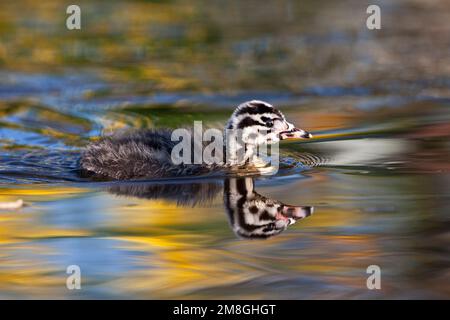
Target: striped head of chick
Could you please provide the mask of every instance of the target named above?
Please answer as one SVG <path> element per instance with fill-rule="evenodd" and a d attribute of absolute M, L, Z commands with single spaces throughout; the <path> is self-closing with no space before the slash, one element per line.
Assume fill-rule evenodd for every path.
<path fill-rule="evenodd" d="M 257 100 L 252 100 L 239 105 L 230 117 L 226 127 L 227 130 L 241 130 L 242 140 L 245 144 L 251 145 L 270 144 L 276 143 L 281 140 L 292 139 L 307 139 L 312 138 L 312 134 L 302 129 L 297 128 L 294 124 L 288 122 L 282 112 L 277 109 L 272 105 L 266 102 Z"/>
<path fill-rule="evenodd" d="M 308 139 L 312 137 L 310 133 L 296 127 L 291 123 L 287 121 L 285 117 L 280 111 L 270 104 L 266 102 L 257 100 L 253 100 L 240 104 L 230 117 L 226 127 L 226 138 L 227 152 L 229 163 L 233 166 L 251 163 L 255 167 L 263 174 L 272 174 L 276 172 L 278 166 L 267 166 L 271 161 L 267 154 L 260 151 L 266 149 L 259 146 L 269 145 L 277 143 L 281 140 L 298 138 L 301 139 Z"/>

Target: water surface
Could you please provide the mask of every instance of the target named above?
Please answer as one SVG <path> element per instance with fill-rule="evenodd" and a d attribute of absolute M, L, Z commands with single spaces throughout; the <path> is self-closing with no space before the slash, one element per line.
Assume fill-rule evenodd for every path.
<path fill-rule="evenodd" d="M 0 202 L 23 199 L 26 206 L 15 210 L 0 210 L 0 298 L 195 298 L 298 299 L 357 298 L 449 298 L 449 216 L 450 58 L 449 26 L 450 6 L 444 1 L 424 2 L 382 1 L 383 29 L 377 33 L 365 29 L 365 1 L 307 1 L 300 3 L 288 0 L 259 2 L 175 1 L 79 1 L 85 15 L 82 32 L 70 32 L 64 29 L 65 7 L 58 1 L 17 1 L 0 4 Z M 275 176 L 234 179 L 207 177 L 135 182 L 94 182 L 79 177 L 76 170 L 80 151 L 90 140 L 118 129 L 192 126 L 193 120 L 202 120 L 206 126 L 222 128 L 236 105 L 250 99 L 263 99 L 279 107 L 289 120 L 314 133 L 312 141 L 282 143 L 281 150 L 286 167 Z M 230 214 L 234 208 L 229 196 L 234 190 L 248 190 L 264 203 L 289 207 L 298 216 L 271 221 L 252 221 L 253 225 L 245 227 L 245 217 Z M 382 290 L 366 289 L 366 267 L 377 264 L 382 269 Z M 66 267 L 79 264 L 82 272 L 82 290 L 66 289 Z"/>

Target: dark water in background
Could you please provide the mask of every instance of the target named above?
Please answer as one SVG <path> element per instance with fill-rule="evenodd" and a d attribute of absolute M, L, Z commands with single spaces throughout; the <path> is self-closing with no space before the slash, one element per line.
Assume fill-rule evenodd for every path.
<path fill-rule="evenodd" d="M 263 2 L 179 1 L 78 1 L 82 9 L 82 31 L 65 30 L 65 6 L 58 1 L 19 1 L 0 3 L 0 201 L 25 200 L 26 207 L 16 210 L 0 210 L 0 298 L 232 298 L 449 298 L 449 223 L 450 49 L 450 5 L 445 1 L 378 1 L 382 9 L 382 31 L 370 31 L 365 28 L 366 1 L 272 1 Z M 306 143 L 284 143 L 281 148 L 289 167 L 273 177 L 257 177 L 243 181 L 267 202 L 314 208 L 314 213 L 267 240 L 238 238 L 233 218 L 227 214 L 224 191 L 231 182 L 216 178 L 133 183 L 97 183 L 81 180 L 75 173 L 77 157 L 82 147 L 94 137 L 121 128 L 174 127 L 189 125 L 196 119 L 221 129 L 237 103 L 251 99 L 262 99 L 279 106 L 289 120 L 314 133 L 316 138 Z M 82 291 L 66 290 L 67 265 L 78 264 L 82 271 Z M 382 268 L 382 291 L 366 289 L 366 267 L 375 264 Z"/>

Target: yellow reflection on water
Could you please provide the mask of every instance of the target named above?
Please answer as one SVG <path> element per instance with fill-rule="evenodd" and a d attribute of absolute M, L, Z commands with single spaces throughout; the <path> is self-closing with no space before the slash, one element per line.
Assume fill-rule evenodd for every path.
<path fill-rule="evenodd" d="M 379 294 L 386 296 L 398 294 L 405 283 L 397 278 L 403 264 L 414 260 L 414 255 L 395 255 L 410 249 L 402 248 L 402 238 L 393 238 L 392 233 L 382 234 L 357 229 L 367 224 L 360 210 L 349 208 L 344 196 L 337 200 L 324 191 L 320 195 L 316 193 L 323 180 L 309 181 L 310 190 L 296 198 L 294 193 L 283 200 L 298 204 L 302 198 L 313 204 L 318 204 L 315 214 L 288 228 L 284 233 L 264 241 L 239 239 L 232 233 L 222 206 L 222 198 L 218 195 L 211 203 L 194 207 L 180 207 L 168 200 L 150 200 L 120 197 L 91 189 L 56 187 L 52 188 L 28 187 L 1 190 L 1 201 L 22 197 L 28 205 L 20 209 L 0 212 L 0 297 L 85 298 L 89 297 L 166 298 L 292 298 L 375 297 Z M 386 281 L 382 292 L 368 294 L 365 284 L 367 266 L 376 263 L 384 265 Z M 66 269 L 69 264 L 79 264 L 82 271 L 82 290 L 78 292 L 65 289 Z M 283 197 L 282 189 L 269 186 L 260 189 L 261 194 Z M 395 249 L 389 249 L 386 243 L 396 243 Z"/>

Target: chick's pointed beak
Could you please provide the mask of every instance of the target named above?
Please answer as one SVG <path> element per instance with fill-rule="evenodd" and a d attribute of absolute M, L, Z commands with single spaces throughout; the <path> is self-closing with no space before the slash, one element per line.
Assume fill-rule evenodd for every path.
<path fill-rule="evenodd" d="M 290 139 L 308 139 L 313 137 L 312 134 L 304 130 L 300 129 L 294 127 L 293 129 L 286 131 L 281 132 L 280 134 L 280 138 L 281 140 Z"/>

